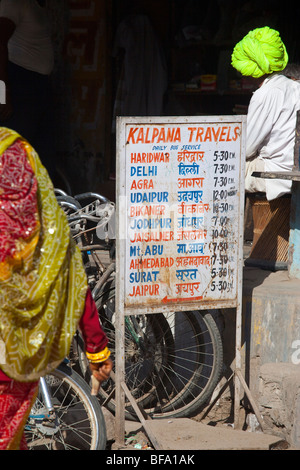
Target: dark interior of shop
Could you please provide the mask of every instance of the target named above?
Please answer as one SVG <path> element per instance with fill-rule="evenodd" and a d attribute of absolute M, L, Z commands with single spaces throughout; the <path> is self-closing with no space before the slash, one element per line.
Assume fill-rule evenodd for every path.
<path fill-rule="evenodd" d="M 64 185 L 67 177 L 71 192 L 97 191 L 114 200 L 115 180 L 115 150 L 116 132 L 115 117 L 119 115 L 150 116 L 218 115 L 245 114 L 253 90 L 250 82 L 237 74 L 230 64 L 233 47 L 243 36 L 256 27 L 268 26 L 279 31 L 288 51 L 290 63 L 299 63 L 299 21 L 300 5 L 294 2 L 273 0 L 130 0 L 75 0 L 61 1 L 47 1 L 54 20 L 54 37 L 57 55 L 53 81 L 56 111 L 56 162 L 59 169 L 56 185 Z"/>

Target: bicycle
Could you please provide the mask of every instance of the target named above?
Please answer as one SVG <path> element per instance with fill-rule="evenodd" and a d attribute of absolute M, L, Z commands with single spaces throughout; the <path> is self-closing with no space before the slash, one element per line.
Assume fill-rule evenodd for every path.
<path fill-rule="evenodd" d="M 223 365 L 223 350 L 221 336 L 219 330 L 211 312 L 174 312 L 131 316 L 125 317 L 125 375 L 126 383 L 134 398 L 147 414 L 154 418 L 167 418 L 190 417 L 196 414 L 211 396 L 220 378 Z M 115 331 L 114 327 L 115 313 L 115 283 L 111 281 L 104 286 L 102 294 L 96 301 L 102 325 L 108 337 L 113 360 L 115 348 Z M 113 412 L 115 411 L 115 403 L 113 399 L 115 385 L 111 377 L 108 382 L 104 384 L 100 392 L 102 404 Z M 127 413 L 127 419 L 136 419 L 135 414 L 128 401 L 125 405 Z M 84 369 L 88 372 L 86 363 Z"/>
<path fill-rule="evenodd" d="M 40 379 L 38 396 L 33 406 L 25 427 L 25 435 L 29 450 L 104 450 L 106 446 L 106 428 L 104 416 L 98 399 L 91 395 L 90 388 L 80 375 L 64 362 L 58 368 Z"/>
<path fill-rule="evenodd" d="M 125 317 L 125 371 L 126 383 L 136 401 L 152 418 L 179 417 L 190 417 L 198 412 L 211 396 L 221 376 L 223 364 L 223 347 L 220 332 L 213 315 L 208 311 L 180 312 L 130 316 Z M 104 264 L 96 256 L 98 251 L 108 250 L 113 251 L 114 245 L 108 237 L 99 246 L 99 240 L 90 237 L 90 233 L 95 233 L 99 222 L 102 227 L 109 222 L 109 216 L 102 218 L 104 211 L 97 219 L 93 204 L 69 209 L 67 216 L 72 227 L 73 234 L 81 249 L 90 287 L 97 306 L 101 323 L 108 337 L 113 360 L 115 348 L 115 261 Z M 112 376 L 100 389 L 99 396 L 102 405 L 115 413 L 114 391 L 115 387 Z M 81 339 L 78 335 L 75 348 L 78 369 L 87 382 L 90 382 L 90 374 Z M 97 196 L 99 202 L 102 197 L 91 192 L 84 195 L 67 200 L 69 204 L 73 203 L 73 207 L 84 200 L 87 194 Z M 137 419 L 129 402 L 126 402 L 126 419 Z M 89 220 L 90 226 L 86 227 Z"/>

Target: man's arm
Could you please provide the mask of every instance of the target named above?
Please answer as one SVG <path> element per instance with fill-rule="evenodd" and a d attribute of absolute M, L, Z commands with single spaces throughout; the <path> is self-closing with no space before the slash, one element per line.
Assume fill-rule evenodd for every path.
<path fill-rule="evenodd" d="M 248 160 L 257 155 L 271 132 L 275 121 L 278 119 L 278 115 L 283 105 L 283 93 L 277 88 L 268 90 L 267 94 L 261 93 L 260 89 L 252 98 L 249 105 L 247 117 L 247 131 L 246 154 L 246 159 Z"/>

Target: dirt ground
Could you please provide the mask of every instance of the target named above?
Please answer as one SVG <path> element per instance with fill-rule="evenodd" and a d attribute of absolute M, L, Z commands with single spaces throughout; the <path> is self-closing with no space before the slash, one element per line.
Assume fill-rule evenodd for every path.
<path fill-rule="evenodd" d="M 185 418 L 179 419 L 151 420 L 148 429 L 154 437 L 153 443 L 145 430 L 139 422 L 125 421 L 125 439 L 122 445 L 115 443 L 115 417 L 109 412 L 103 409 L 107 428 L 107 450 L 115 451 L 120 450 L 233 450 L 293 450 L 287 442 L 279 436 L 262 433 L 254 414 L 242 407 L 240 411 L 240 420 L 243 430 L 234 430 L 232 411 L 232 401 L 227 397 L 223 397 L 210 411 L 208 415 L 202 414 L 191 419 Z"/>

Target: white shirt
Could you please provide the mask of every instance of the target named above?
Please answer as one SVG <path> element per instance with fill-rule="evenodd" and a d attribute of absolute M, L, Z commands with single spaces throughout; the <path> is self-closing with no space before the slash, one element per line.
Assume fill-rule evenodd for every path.
<path fill-rule="evenodd" d="M 274 74 L 266 79 L 258 90 L 255 91 L 250 101 L 247 118 L 247 132 L 246 155 L 247 160 L 256 156 L 264 161 L 265 171 L 292 171 L 294 163 L 294 154 L 295 132 L 297 112 L 300 108 L 300 84 L 280 74 Z M 290 193 L 292 182 L 287 180 L 278 180 L 266 179 L 266 196 L 268 200 L 272 200 L 286 193 Z"/>
<path fill-rule="evenodd" d="M 47 17 L 46 10 L 40 6 L 36 0 L 1 0 L 0 5 L 0 16 L 12 20 L 16 27 L 14 32 L 8 43 L 8 57 L 11 62 L 24 68 L 33 71 L 46 75 L 50 74 L 53 68 L 54 60 L 53 48 L 51 38 L 51 30 L 50 23 Z"/>

